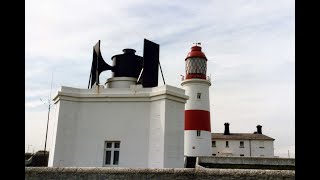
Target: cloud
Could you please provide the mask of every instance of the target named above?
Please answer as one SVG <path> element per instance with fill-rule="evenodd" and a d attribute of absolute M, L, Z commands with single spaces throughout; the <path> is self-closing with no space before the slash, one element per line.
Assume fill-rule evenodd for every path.
<path fill-rule="evenodd" d="M 212 118 L 211 119 L 213 130 L 222 132 L 224 121 L 231 121 L 231 128 L 239 132 L 251 132 L 258 122 L 262 124 L 264 129 L 270 136 L 275 138 L 277 146 L 284 147 L 294 144 L 294 104 L 295 20 L 295 4 L 293 0 L 268 1 L 226 0 L 205 0 L 199 3 L 189 0 L 183 2 L 166 0 L 153 1 L 139 0 L 130 1 L 116 0 L 105 1 L 101 0 L 76 0 L 65 1 L 59 0 L 51 1 L 29 0 L 26 4 L 26 28 L 25 32 L 26 82 L 26 113 L 42 112 L 46 115 L 46 108 L 39 99 L 47 99 L 50 93 L 52 74 L 52 97 L 62 85 L 83 88 L 87 88 L 92 58 L 92 47 L 100 39 L 102 55 L 108 64 L 112 64 L 111 56 L 122 53 L 123 48 L 132 48 L 137 50 L 136 54 L 143 56 L 143 37 L 160 44 L 160 62 L 167 84 L 180 87 L 180 75 L 184 75 L 184 60 L 193 42 L 201 42 L 203 50 L 208 59 L 208 74 L 212 79 L 212 85 L 210 89 L 210 97 Z M 105 82 L 111 73 L 105 71 L 100 77 L 100 82 Z M 31 116 L 26 116 L 26 133 L 32 133 L 29 128 Z M 285 129 L 283 134 L 283 126 L 288 126 L 292 129 Z M 159 76 L 159 85 L 163 79 Z M 37 139 L 32 143 L 39 143 Z"/>
<path fill-rule="evenodd" d="M 39 99 L 39 101 L 33 101 L 25 103 L 25 107 L 28 108 L 33 108 L 38 106 L 43 105 L 43 101 L 42 103 Z"/>

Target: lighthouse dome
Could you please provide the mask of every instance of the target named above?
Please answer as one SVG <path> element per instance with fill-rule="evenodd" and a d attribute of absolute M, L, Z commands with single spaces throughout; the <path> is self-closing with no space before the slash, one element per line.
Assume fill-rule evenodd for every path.
<path fill-rule="evenodd" d="M 201 50 L 201 47 L 196 45 L 192 47 L 185 60 L 186 68 L 185 66 L 186 72 L 186 79 L 206 79 L 207 63 L 207 59 L 205 55 Z"/>
<path fill-rule="evenodd" d="M 185 59 L 186 60 L 189 58 L 200 57 L 198 58 L 203 58 L 207 60 L 206 56 L 205 55 L 201 50 L 202 48 L 199 46 L 193 46 L 192 48 L 191 46 L 191 51 L 190 51 Z"/>

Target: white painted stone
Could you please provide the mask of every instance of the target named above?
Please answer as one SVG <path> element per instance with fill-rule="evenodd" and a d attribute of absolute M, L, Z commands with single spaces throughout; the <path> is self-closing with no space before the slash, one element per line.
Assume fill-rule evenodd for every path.
<path fill-rule="evenodd" d="M 185 130 L 184 134 L 185 136 L 185 142 L 184 146 L 185 152 L 184 151 L 185 156 L 210 156 L 212 155 L 211 142 L 211 132 L 205 131 L 201 131 L 200 136 L 197 136 L 197 131 L 191 130 Z"/>
<path fill-rule="evenodd" d="M 246 157 L 274 157 L 274 147 L 273 140 L 228 140 L 229 144 L 229 148 L 226 147 L 226 140 L 221 140 L 219 139 L 214 141 L 216 141 L 216 147 L 212 147 L 212 154 L 216 154 L 216 156 L 240 156 L 240 154 L 242 154 Z M 244 147 L 240 149 L 240 141 L 244 141 Z M 264 145 L 262 147 L 264 148 L 260 148 L 260 144 L 262 141 Z"/>
<path fill-rule="evenodd" d="M 210 112 L 210 108 L 209 87 L 211 86 L 211 82 L 209 80 L 199 79 L 189 79 L 182 81 L 181 84 L 186 93 L 186 95 L 190 97 L 185 105 L 185 110 L 202 110 Z M 184 137 L 185 138 L 184 145 L 184 156 L 210 156 L 212 151 L 211 146 L 211 132 L 207 131 L 201 131 L 200 137 L 197 137 L 197 130 L 185 130 Z M 200 99 L 197 96 L 199 92 L 201 94 Z"/>
<path fill-rule="evenodd" d="M 185 110 L 205 110 L 210 112 L 210 105 L 209 88 L 211 85 L 210 81 L 201 79 L 190 79 L 183 81 L 181 84 L 186 93 L 187 96 L 189 96 L 189 98 L 185 106 Z M 201 93 L 201 99 L 197 99 L 197 93 Z"/>
<path fill-rule="evenodd" d="M 54 99 L 57 110 L 56 118 L 54 124 L 54 137 L 49 158 L 49 166 L 58 167 L 103 167 L 104 145 L 105 141 L 120 141 L 120 146 L 119 167 L 155 167 L 160 168 L 173 167 L 180 168 L 184 166 L 183 156 L 184 124 L 184 104 L 188 98 L 182 89 L 166 85 L 152 88 L 142 88 L 141 85 L 130 85 L 130 88 L 103 88 L 103 86 L 95 86 L 91 89 L 83 89 L 67 87 L 62 87 Z"/>

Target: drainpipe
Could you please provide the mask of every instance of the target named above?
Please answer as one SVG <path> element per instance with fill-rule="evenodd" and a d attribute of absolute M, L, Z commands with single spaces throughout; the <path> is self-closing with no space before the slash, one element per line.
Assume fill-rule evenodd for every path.
<path fill-rule="evenodd" d="M 250 158 L 251 156 L 251 140 L 249 138 L 249 146 Z"/>

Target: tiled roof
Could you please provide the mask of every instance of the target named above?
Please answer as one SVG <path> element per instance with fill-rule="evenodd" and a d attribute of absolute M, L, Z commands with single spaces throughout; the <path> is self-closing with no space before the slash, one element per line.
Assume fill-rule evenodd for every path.
<path fill-rule="evenodd" d="M 222 133 L 211 133 L 212 137 L 212 140 L 219 139 L 237 140 L 276 140 L 263 134 L 246 133 L 230 133 L 230 135 L 225 135 Z"/>

